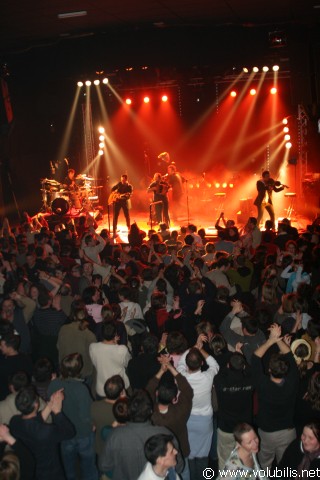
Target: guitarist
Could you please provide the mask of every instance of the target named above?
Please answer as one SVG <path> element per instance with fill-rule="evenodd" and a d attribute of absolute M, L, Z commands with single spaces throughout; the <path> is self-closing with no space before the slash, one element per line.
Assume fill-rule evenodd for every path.
<path fill-rule="evenodd" d="M 152 181 L 147 190 L 148 193 L 153 192 L 153 202 L 163 202 L 155 204 L 156 221 L 159 223 L 164 222 L 168 227 L 170 226 L 169 209 L 168 198 L 167 193 L 170 187 L 168 183 L 162 179 L 161 173 L 155 173 Z"/>
<path fill-rule="evenodd" d="M 128 178 L 126 174 L 122 174 L 120 182 L 112 187 L 110 197 L 112 198 L 113 206 L 113 232 L 116 236 L 118 219 L 121 208 L 125 216 L 128 232 L 130 229 L 130 217 L 129 213 L 130 203 L 130 198 L 132 194 L 133 190 L 132 185 L 128 183 Z"/>

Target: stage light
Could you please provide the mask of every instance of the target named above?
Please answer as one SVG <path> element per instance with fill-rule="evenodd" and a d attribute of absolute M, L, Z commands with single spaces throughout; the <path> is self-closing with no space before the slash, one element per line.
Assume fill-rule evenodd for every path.
<path fill-rule="evenodd" d="M 275 87 L 273 87 L 270 89 L 270 93 L 273 95 L 277 93 L 277 88 Z"/>
<path fill-rule="evenodd" d="M 284 133 L 288 133 L 289 132 L 289 128 L 288 127 L 284 127 L 283 130 Z"/>
<path fill-rule="evenodd" d="M 225 188 L 223 189 L 227 188 L 227 184 L 225 181 L 222 185 L 222 188 Z"/>
<path fill-rule="evenodd" d="M 288 124 L 288 118 L 284 118 L 282 121 L 283 124 L 286 125 Z"/>
<path fill-rule="evenodd" d="M 200 188 L 200 184 L 198 183 L 196 183 L 196 188 Z"/>
<path fill-rule="evenodd" d="M 102 156 L 104 152 L 101 148 L 98 152 L 99 156 Z"/>
<path fill-rule="evenodd" d="M 234 184 L 233 183 L 229 183 L 229 188 L 233 188 L 234 186 Z"/>
<path fill-rule="evenodd" d="M 127 105 L 131 105 L 132 104 L 132 100 L 129 98 L 128 97 L 125 101 L 125 102 Z"/>
<path fill-rule="evenodd" d="M 206 185 L 209 189 L 210 187 L 211 189 L 212 185 L 211 183 L 207 183 Z"/>
<path fill-rule="evenodd" d="M 193 189 L 193 184 L 189 184 L 189 188 L 192 189 Z"/>
<path fill-rule="evenodd" d="M 109 81 L 108 78 L 104 78 L 102 81 L 103 84 L 108 84 Z"/>
<path fill-rule="evenodd" d="M 162 99 L 162 102 L 167 102 L 168 100 L 168 96 L 167 95 L 163 95 L 161 99 Z"/>
<path fill-rule="evenodd" d="M 284 137 L 285 140 L 288 141 L 292 138 L 291 137 L 289 134 L 286 134 Z"/>
<path fill-rule="evenodd" d="M 98 79 L 94 80 L 93 84 L 94 82 L 94 85 L 98 86 L 100 84 L 100 80 L 96 80 Z"/>
<path fill-rule="evenodd" d="M 250 88 L 250 95 L 252 96 L 256 95 L 257 91 L 256 93 L 256 89 L 252 88 L 251 90 Z"/>
<path fill-rule="evenodd" d="M 98 126 L 98 132 L 102 134 L 102 133 L 106 132 L 105 131 L 104 127 L 100 126 L 99 128 Z"/>
<path fill-rule="evenodd" d="M 259 72 L 259 68 L 255 66 L 256 67 L 253 67 L 252 71 L 255 73 Z"/>
<path fill-rule="evenodd" d="M 291 142 L 287 142 L 285 145 L 286 149 L 291 149 L 292 145 L 292 143 Z"/>
<path fill-rule="evenodd" d="M 150 99 L 147 95 L 146 98 L 145 96 L 143 100 L 144 102 L 145 103 L 149 103 L 150 101 Z"/>
<path fill-rule="evenodd" d="M 269 71 L 269 67 L 267 66 L 263 66 L 262 70 L 264 71 L 262 72 L 268 72 Z"/>
<path fill-rule="evenodd" d="M 99 137 L 99 141 L 102 141 L 100 142 L 104 141 L 105 138 L 104 135 L 100 135 Z"/>
<path fill-rule="evenodd" d="M 104 148 L 104 143 L 102 142 L 99 143 L 99 148 L 102 149 Z"/>
<path fill-rule="evenodd" d="M 77 81 L 77 85 L 78 87 L 82 87 L 83 86 L 83 82 L 79 81 L 78 83 Z"/>
<path fill-rule="evenodd" d="M 243 71 L 244 73 L 248 73 L 249 71 L 247 67 L 243 67 Z"/>
<path fill-rule="evenodd" d="M 86 86 L 91 86 L 91 81 L 89 80 L 88 79 L 85 83 Z"/>
<path fill-rule="evenodd" d="M 280 67 L 278 65 L 274 65 L 272 68 L 274 72 L 280 71 L 279 70 Z"/>
<path fill-rule="evenodd" d="M 237 96 L 237 92 L 233 90 L 233 91 L 230 92 L 230 96 L 232 97 L 236 97 Z"/>
<path fill-rule="evenodd" d="M 216 189 L 220 188 L 220 183 L 218 182 L 215 183 L 215 188 L 218 188 Z"/>

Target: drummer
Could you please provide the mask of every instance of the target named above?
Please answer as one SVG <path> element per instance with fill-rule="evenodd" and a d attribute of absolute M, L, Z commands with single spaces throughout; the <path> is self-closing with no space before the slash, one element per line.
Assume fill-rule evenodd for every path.
<path fill-rule="evenodd" d="M 71 191 L 75 191 L 79 188 L 75 180 L 75 170 L 71 168 L 69 170 L 68 168 L 68 173 L 63 182 L 63 187 L 68 190 Z"/>

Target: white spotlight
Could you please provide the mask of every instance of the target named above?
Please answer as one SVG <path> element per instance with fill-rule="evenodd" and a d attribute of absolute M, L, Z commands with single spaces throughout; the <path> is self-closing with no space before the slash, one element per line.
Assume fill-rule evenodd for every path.
<path fill-rule="evenodd" d="M 259 68 L 255 66 L 256 67 L 253 67 L 252 71 L 255 73 L 259 72 Z"/>
<path fill-rule="evenodd" d="M 280 67 L 278 65 L 274 65 L 272 68 L 274 72 L 280 71 L 279 70 Z"/>
<path fill-rule="evenodd" d="M 104 127 L 100 126 L 98 129 L 98 132 L 102 134 L 106 131 L 105 130 Z"/>
<path fill-rule="evenodd" d="M 108 84 L 108 78 L 104 78 L 102 81 L 103 84 Z"/>
<path fill-rule="evenodd" d="M 86 86 L 91 86 L 91 81 L 87 80 L 85 83 Z"/>
<path fill-rule="evenodd" d="M 100 81 L 96 79 L 95 81 L 94 79 L 94 85 L 96 85 L 96 86 L 100 84 Z"/>
<path fill-rule="evenodd" d="M 78 80 L 77 85 L 78 87 L 82 87 L 83 86 L 83 82 L 79 81 Z"/>
<path fill-rule="evenodd" d="M 263 72 L 268 72 L 269 71 L 269 67 L 267 66 L 265 66 L 262 68 Z"/>

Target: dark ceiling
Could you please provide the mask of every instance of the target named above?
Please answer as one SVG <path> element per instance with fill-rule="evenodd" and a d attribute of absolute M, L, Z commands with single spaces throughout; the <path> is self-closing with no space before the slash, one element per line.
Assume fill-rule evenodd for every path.
<path fill-rule="evenodd" d="M 21 53 L 37 47 L 54 45 L 67 39 L 113 33 L 120 34 L 125 31 L 138 32 L 147 29 L 178 29 L 182 27 L 221 26 L 232 26 L 253 27 L 268 26 L 272 28 L 281 28 L 285 26 L 300 25 L 314 28 L 320 21 L 320 0 L 56 0 L 52 1 L 46 0 L 1 0 L 0 35 L 0 54 Z M 74 18 L 59 19 L 57 14 L 74 12 L 85 11 L 87 15 Z"/>

